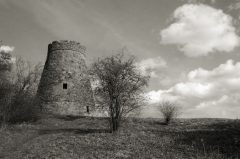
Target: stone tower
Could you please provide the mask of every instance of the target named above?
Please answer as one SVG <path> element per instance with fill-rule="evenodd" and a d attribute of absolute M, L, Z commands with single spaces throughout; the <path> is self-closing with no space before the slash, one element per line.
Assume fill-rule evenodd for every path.
<path fill-rule="evenodd" d="M 74 41 L 55 41 L 48 45 L 48 53 L 44 68 L 40 82 L 37 95 L 41 108 L 52 114 L 65 115 L 78 115 L 85 112 L 88 112 L 90 108 L 94 105 L 93 93 L 91 87 L 90 81 L 87 75 L 87 70 L 85 60 L 85 47 Z"/>

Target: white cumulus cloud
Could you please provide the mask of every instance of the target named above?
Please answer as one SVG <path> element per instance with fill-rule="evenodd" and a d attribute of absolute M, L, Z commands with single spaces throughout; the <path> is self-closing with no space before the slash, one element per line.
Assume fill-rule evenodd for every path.
<path fill-rule="evenodd" d="M 14 47 L 5 45 L 1 45 L 3 46 L 0 46 L 0 52 L 9 53 L 13 52 L 14 51 Z"/>
<path fill-rule="evenodd" d="M 210 70 L 200 68 L 190 71 L 187 75 L 187 80 L 183 82 L 178 83 L 174 85 L 168 89 L 164 90 L 151 91 L 145 94 L 149 99 L 149 104 L 155 104 L 165 99 L 174 100 L 184 106 L 184 117 L 214 117 L 235 118 L 240 117 L 240 96 L 239 92 L 240 88 L 240 62 L 235 62 L 230 59 L 225 62 L 217 67 Z"/>
<path fill-rule="evenodd" d="M 11 53 L 14 49 L 14 47 L 3 45 L 1 46 L 0 47 L 0 71 L 4 71 L 9 70 L 11 69 L 11 65 L 16 61 L 15 57 L 12 56 Z"/>
<path fill-rule="evenodd" d="M 240 89 L 240 71 L 239 73 L 240 67 L 240 62 L 238 62 L 234 63 L 234 61 L 230 59 L 231 60 L 226 61 L 226 63 L 220 65 L 212 70 L 207 70 L 200 68 L 197 69 L 189 72 L 188 75 L 188 77 L 189 81 L 194 82 L 196 82 L 209 83 L 215 87 L 215 92 L 219 92 L 218 93 L 221 91 L 226 93 L 230 93 L 231 91 L 235 91 Z"/>
<path fill-rule="evenodd" d="M 173 15 L 174 19 L 173 23 L 165 29 L 160 32 L 162 44 L 175 44 L 179 46 L 180 50 L 187 56 L 192 57 L 205 56 L 210 53 L 223 52 L 228 52 L 232 51 L 235 47 L 239 45 L 239 38 L 237 34 L 236 35 L 236 30 L 232 23 L 232 16 L 225 14 L 221 9 L 216 9 L 207 5 L 201 4 L 185 4 L 175 10 Z"/>
<path fill-rule="evenodd" d="M 151 91 L 146 94 L 146 98 L 147 98 L 149 103 L 151 104 L 155 104 L 165 100 L 173 101 L 173 102 L 178 100 L 179 98 L 179 96 L 173 96 L 175 95 L 171 94 L 171 90 L 162 90 L 154 91 L 155 90 Z"/>
<path fill-rule="evenodd" d="M 240 95 L 239 93 L 235 93 L 235 94 L 228 95 L 224 95 L 221 97 L 220 98 L 204 102 L 201 102 L 198 106 L 197 104 L 196 108 L 189 111 L 189 117 L 197 117 L 202 115 L 200 114 L 206 114 L 204 115 L 208 117 L 219 118 L 219 117 L 226 118 L 239 118 L 240 116 L 239 111 L 240 113 L 240 106 L 239 108 L 240 99 Z"/>
<path fill-rule="evenodd" d="M 167 66 L 167 65 L 166 61 L 161 57 L 159 56 L 155 58 L 149 58 L 141 61 L 136 64 L 138 69 L 142 72 L 143 75 L 150 75 L 152 77 L 156 77 L 158 76 L 157 73 L 156 73 L 159 68 L 163 68 Z"/>
<path fill-rule="evenodd" d="M 210 83 L 198 83 L 192 82 L 188 82 L 186 83 L 179 83 L 174 86 L 171 90 L 177 94 L 182 95 L 180 96 L 194 97 L 203 98 L 205 97 L 211 92 L 212 86 Z"/>

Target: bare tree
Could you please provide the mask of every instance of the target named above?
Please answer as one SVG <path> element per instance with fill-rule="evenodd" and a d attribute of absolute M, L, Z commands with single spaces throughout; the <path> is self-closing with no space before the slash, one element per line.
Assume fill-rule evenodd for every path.
<path fill-rule="evenodd" d="M 43 67 L 42 63 L 39 63 L 35 65 L 33 65 L 28 61 L 27 61 L 20 57 L 19 56 L 16 60 L 15 66 L 16 66 L 14 74 L 15 74 L 14 78 L 15 76 L 16 91 L 19 92 L 24 93 L 22 92 L 27 92 L 35 96 L 37 90 L 38 84 L 40 80 L 41 74 Z"/>
<path fill-rule="evenodd" d="M 13 83 L 11 79 L 11 73 L 13 66 L 13 60 L 14 62 L 12 55 L 3 51 L 1 52 L 0 53 L 0 124 L 1 122 L 5 123 L 8 119 L 9 109 L 12 102 L 12 98 L 14 90 L 13 89 Z"/>
<path fill-rule="evenodd" d="M 124 58 L 124 50 L 120 50 L 123 51 L 119 54 L 108 57 L 102 59 L 98 59 L 92 66 L 91 70 L 91 74 L 93 78 L 97 83 L 94 90 L 96 100 L 101 109 L 106 110 L 109 115 L 110 127 L 112 132 L 118 130 L 122 117 L 125 117 L 134 111 L 140 108 L 142 102 L 144 98 L 141 96 L 143 88 L 147 85 L 149 77 L 141 75 L 137 70 L 135 63 L 135 57 Z"/>
<path fill-rule="evenodd" d="M 0 92 L 4 95 L 1 99 L 1 106 L 2 118 L 4 118 L 4 121 L 13 122 L 17 122 L 29 120 L 34 120 L 35 117 L 36 119 L 37 107 L 34 103 L 38 85 L 41 76 L 42 68 L 42 64 L 38 64 L 34 66 L 32 65 L 27 61 L 20 57 L 18 58 L 17 58 L 14 65 L 14 69 L 8 74 L 12 74 L 11 78 L 12 78 L 11 82 L 1 84 Z"/>
<path fill-rule="evenodd" d="M 163 102 L 159 103 L 159 109 L 163 116 L 165 124 L 168 125 L 172 120 L 172 119 L 176 118 L 179 114 L 179 109 L 180 109 L 177 103 L 169 101 L 161 101 Z"/>

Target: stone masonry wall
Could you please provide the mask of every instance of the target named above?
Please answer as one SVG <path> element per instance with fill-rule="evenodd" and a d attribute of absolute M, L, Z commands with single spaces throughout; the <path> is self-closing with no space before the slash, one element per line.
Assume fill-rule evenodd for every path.
<path fill-rule="evenodd" d="M 53 114 L 68 115 L 78 115 L 82 113 L 87 111 L 87 107 L 91 108 L 94 104 L 93 94 L 92 91 L 90 81 L 87 75 L 87 70 L 85 60 L 85 48 L 78 43 L 73 41 L 55 41 L 48 45 L 48 53 L 46 61 L 39 86 L 37 95 L 42 108 Z M 64 84 L 66 88 L 64 90 Z"/>

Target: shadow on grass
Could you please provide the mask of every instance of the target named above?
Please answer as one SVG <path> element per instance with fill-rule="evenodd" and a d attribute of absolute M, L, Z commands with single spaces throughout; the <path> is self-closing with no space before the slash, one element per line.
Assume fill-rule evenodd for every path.
<path fill-rule="evenodd" d="M 59 116 L 54 116 L 55 118 L 67 121 L 73 121 L 78 119 L 87 118 L 86 116 L 77 116 L 69 115 L 65 116 L 61 115 L 63 116 L 57 115 Z"/>
<path fill-rule="evenodd" d="M 84 129 L 68 128 L 64 128 L 62 129 L 42 129 L 38 131 L 39 136 L 40 135 L 51 134 L 64 133 L 68 133 L 83 134 L 99 133 L 110 133 L 110 130 L 108 129 Z"/>
<path fill-rule="evenodd" d="M 209 125 L 209 128 L 212 128 L 217 130 L 221 130 L 234 131 L 238 131 L 239 133 L 240 129 L 240 120 L 234 120 L 230 121 L 220 122 Z"/>
<path fill-rule="evenodd" d="M 167 125 L 165 126 L 170 125 L 170 124 L 165 123 L 167 122 L 158 121 L 154 121 L 150 124 L 154 125 L 158 124 L 156 125 Z"/>
<path fill-rule="evenodd" d="M 67 121 L 73 121 L 79 119 L 86 119 L 101 120 L 105 120 L 109 119 L 106 117 L 93 117 L 87 116 L 73 115 L 54 115 L 54 119 L 55 118 Z"/>
<path fill-rule="evenodd" d="M 157 134 L 160 136 L 168 136 L 174 139 L 174 143 L 178 146 L 185 146 L 189 147 L 189 151 L 194 151 L 194 155 L 200 154 L 204 154 L 206 156 L 210 154 L 219 154 L 227 158 L 240 158 L 240 121 L 228 120 L 230 121 L 217 121 L 213 123 L 208 125 L 206 124 L 187 128 L 187 130 L 184 126 L 174 128 L 174 124 L 172 125 L 161 127 L 161 129 L 147 129 L 152 133 Z M 161 123 L 154 122 L 154 124 L 159 124 Z"/>
<path fill-rule="evenodd" d="M 236 124 L 235 122 L 225 122 L 221 123 L 218 123 L 212 124 L 208 126 L 209 129 L 202 130 L 188 131 L 182 131 L 177 140 L 178 143 L 185 144 L 193 147 L 199 151 L 200 152 L 206 153 L 210 153 L 214 151 L 219 153 L 223 155 L 227 158 L 236 158 L 240 157 L 240 123 Z"/>

